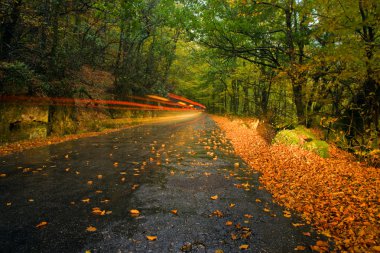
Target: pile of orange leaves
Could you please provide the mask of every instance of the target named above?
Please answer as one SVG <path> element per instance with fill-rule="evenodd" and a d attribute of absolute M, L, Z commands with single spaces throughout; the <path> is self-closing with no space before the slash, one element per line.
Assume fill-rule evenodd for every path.
<path fill-rule="evenodd" d="M 214 116 L 214 119 L 225 133 L 227 138 L 231 140 L 235 150 L 253 169 L 262 172 L 260 180 L 271 193 L 276 201 L 287 208 L 295 210 L 302 215 L 305 221 L 315 227 L 322 234 L 334 241 L 335 251 L 344 252 L 380 252 L 380 170 L 354 161 L 350 155 L 334 147 L 330 148 L 330 158 L 324 159 L 308 151 L 299 148 L 276 144 L 272 145 L 268 144 L 262 136 L 254 129 L 247 127 L 248 123 L 241 120 L 230 120 L 226 118 Z M 319 251 L 319 245 L 314 245 L 311 249 Z"/>

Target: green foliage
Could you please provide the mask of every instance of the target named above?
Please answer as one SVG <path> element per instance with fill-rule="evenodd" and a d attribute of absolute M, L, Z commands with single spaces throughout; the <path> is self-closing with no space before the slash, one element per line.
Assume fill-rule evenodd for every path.
<path fill-rule="evenodd" d="M 0 90 L 0 94 L 6 94 L 11 95 L 20 94 L 24 94 L 28 93 L 28 91 L 32 86 L 31 82 L 33 77 L 35 76 L 34 72 L 23 62 L 16 61 L 14 62 L 0 62 L 0 84 L 1 82 Z"/>

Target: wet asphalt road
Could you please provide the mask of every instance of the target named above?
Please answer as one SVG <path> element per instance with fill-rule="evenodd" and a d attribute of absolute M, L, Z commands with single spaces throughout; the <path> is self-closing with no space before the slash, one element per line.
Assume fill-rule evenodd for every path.
<path fill-rule="evenodd" d="M 270 194 L 260 187 L 257 174 L 247 168 L 241 160 L 233 154 L 231 147 L 213 121 L 205 113 L 183 118 L 168 122 L 145 125 L 102 136 L 81 139 L 31 150 L 0 158 L 0 173 L 7 175 L 0 178 L 0 252 L 7 252 L 109 252 L 214 252 L 219 249 L 228 252 L 241 252 L 239 246 L 246 244 L 250 246 L 246 252 L 293 252 L 297 246 L 306 246 L 306 253 L 319 237 L 307 226 L 294 227 L 291 223 L 304 223 L 293 213 L 291 218 L 284 217 L 282 208 L 273 203 Z M 131 208 L 139 210 L 140 214 L 137 218 L 130 215 Z M 104 215 L 97 215 L 92 213 L 94 207 L 98 207 Z M 157 241 L 149 241 L 145 236 L 157 236 Z M 90 226 L 97 228 L 93 233 L 85 230 Z M 35 228 L 41 221 L 46 221 L 47 225 Z M 302 232 L 311 232 L 311 236 L 305 236 Z M 210 198 L 215 195 L 219 196 L 215 201 Z M 178 210 L 176 215 L 170 210 Z M 225 223 L 229 221 L 233 223 L 229 226 Z"/>

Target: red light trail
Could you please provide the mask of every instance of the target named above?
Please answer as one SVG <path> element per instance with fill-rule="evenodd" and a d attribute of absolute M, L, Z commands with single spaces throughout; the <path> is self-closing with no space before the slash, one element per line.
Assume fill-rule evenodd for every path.
<path fill-rule="evenodd" d="M 39 97 L 17 96 L 0 96 L 0 102 L 29 104 L 36 105 L 45 105 L 68 106 L 76 106 L 90 108 L 100 108 L 122 110 L 146 110 L 179 111 L 186 111 L 203 110 L 207 107 L 203 105 L 180 96 L 169 93 L 168 98 L 164 98 L 156 95 L 149 95 L 146 97 L 130 96 L 131 99 L 146 102 L 146 103 L 131 101 L 109 100 L 88 99 L 52 97 Z M 181 102 L 183 101 L 188 103 L 188 104 Z"/>

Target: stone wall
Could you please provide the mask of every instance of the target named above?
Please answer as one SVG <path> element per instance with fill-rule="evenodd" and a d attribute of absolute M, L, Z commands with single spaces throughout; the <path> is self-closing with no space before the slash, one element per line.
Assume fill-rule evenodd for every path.
<path fill-rule="evenodd" d="M 25 139 L 43 138 L 47 136 L 48 114 L 48 106 L 27 106 L 15 104 L 0 104 L 0 142 L 12 142 Z"/>

